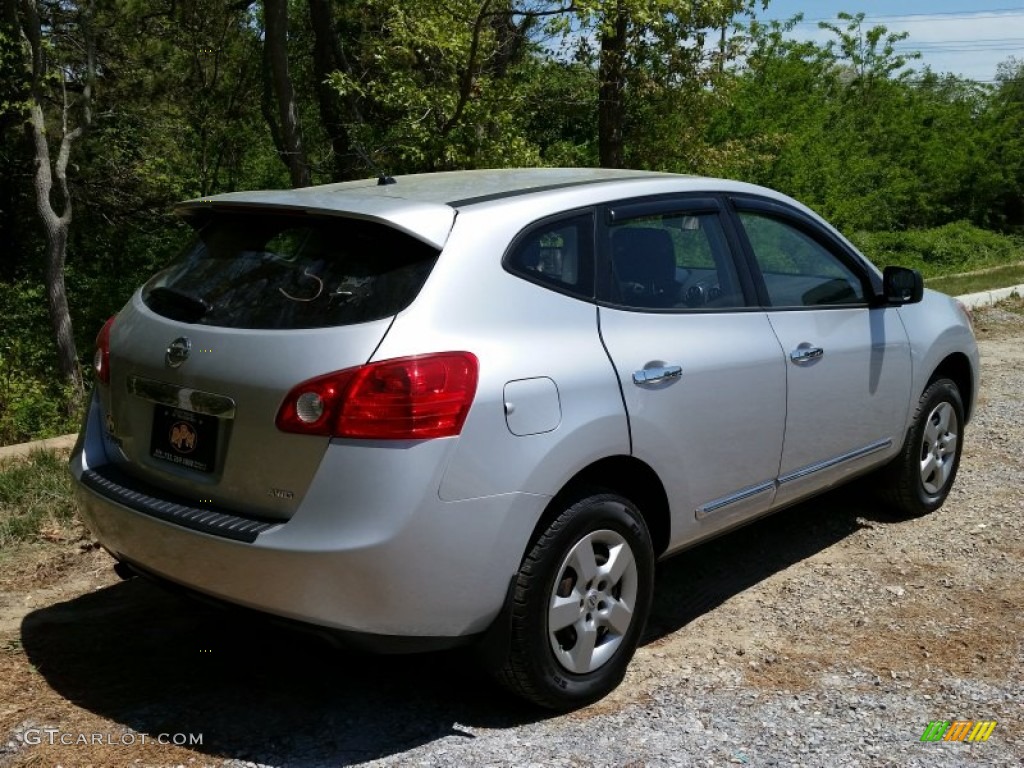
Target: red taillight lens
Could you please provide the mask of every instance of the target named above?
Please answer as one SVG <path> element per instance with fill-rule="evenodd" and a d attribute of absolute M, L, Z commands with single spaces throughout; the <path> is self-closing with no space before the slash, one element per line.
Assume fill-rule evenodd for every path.
<path fill-rule="evenodd" d="M 112 326 L 116 316 L 111 316 L 104 324 L 97 336 L 95 344 L 95 349 L 93 365 L 97 379 L 104 384 L 110 384 L 110 371 L 109 367 L 110 353 L 110 335 Z"/>
<path fill-rule="evenodd" d="M 475 394 L 478 375 L 478 359 L 469 352 L 450 352 L 389 360 L 337 372 L 309 380 L 292 389 L 278 413 L 276 423 L 282 431 L 339 437 L 375 439 L 424 439 L 459 435 Z"/>

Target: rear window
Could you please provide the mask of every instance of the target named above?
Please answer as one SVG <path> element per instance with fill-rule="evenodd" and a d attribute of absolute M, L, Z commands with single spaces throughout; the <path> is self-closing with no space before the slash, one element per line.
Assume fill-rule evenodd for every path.
<path fill-rule="evenodd" d="M 437 249 L 385 225 L 354 219 L 262 211 L 234 213 L 213 212 L 198 231 L 196 237 L 174 264 L 154 276 L 143 288 L 142 299 L 152 311 L 174 320 L 221 327 L 273 329 L 315 328 L 360 323 L 391 316 L 412 303 L 438 257 Z"/>

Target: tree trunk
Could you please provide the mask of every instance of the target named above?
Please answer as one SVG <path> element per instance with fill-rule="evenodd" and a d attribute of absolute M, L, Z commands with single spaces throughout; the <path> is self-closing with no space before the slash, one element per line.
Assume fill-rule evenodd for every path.
<path fill-rule="evenodd" d="M 467 105 L 472 95 L 477 75 L 477 60 L 482 36 L 491 0 L 483 0 L 474 25 L 468 59 L 460 78 L 459 96 L 454 111 L 440 127 L 441 136 L 446 136 L 460 121 Z"/>
<path fill-rule="evenodd" d="M 492 15 L 490 24 L 495 40 L 494 52 L 487 64 L 488 71 L 499 78 L 504 78 L 511 67 L 521 61 L 525 52 L 529 33 L 535 24 L 538 17 L 525 13 L 517 23 L 516 18 L 516 9 L 512 0 L 503 0 L 500 11 Z"/>
<path fill-rule="evenodd" d="M 330 0 L 309 0 L 310 21 L 314 37 L 313 61 L 317 95 L 321 120 L 331 142 L 335 180 L 345 180 L 357 177 L 362 167 L 358 160 L 358 153 L 354 152 L 338 94 L 327 82 L 328 76 L 335 71 L 347 71 L 343 54 L 333 25 Z M 354 116 L 358 116 L 358 106 L 350 102 L 349 107 Z M 353 95 L 349 101 L 355 100 Z"/>
<path fill-rule="evenodd" d="M 46 139 L 44 116 L 38 101 L 33 101 L 30 108 L 29 130 L 35 146 L 35 165 L 34 187 L 38 211 L 44 226 L 47 244 L 45 277 L 48 311 L 57 348 L 58 367 L 62 378 L 72 386 L 75 397 L 80 400 L 84 393 L 84 386 L 75 343 L 64 279 L 67 237 L 72 217 L 72 205 L 66 181 L 66 168 L 72 143 L 83 131 L 79 127 L 63 136 L 56 168 L 51 170 L 49 147 Z M 50 196 L 52 191 L 54 170 L 58 179 L 64 209 L 59 216 L 52 207 Z"/>
<path fill-rule="evenodd" d="M 625 168 L 624 143 L 624 120 L 625 62 L 627 35 L 627 15 L 621 3 L 616 3 L 612 11 L 614 18 L 605 19 L 600 38 L 598 138 L 600 165 L 607 168 Z"/>
<path fill-rule="evenodd" d="M 288 18 L 287 13 L 287 0 L 264 0 L 265 45 L 278 111 L 280 143 L 279 151 L 288 170 L 293 187 L 309 186 L 311 182 L 309 166 L 304 152 L 294 92 L 290 76 L 287 53 Z"/>
<path fill-rule="evenodd" d="M 62 79 L 61 139 L 56 162 L 52 165 L 44 110 L 44 90 L 43 27 L 36 2 L 22 2 L 21 27 L 31 55 L 31 82 L 26 129 L 34 147 L 35 174 L 33 180 L 37 209 L 45 229 L 47 246 L 45 274 L 47 305 L 57 351 L 58 368 L 63 379 L 71 386 L 73 394 L 71 408 L 77 407 L 84 395 L 84 384 L 75 343 L 64 277 L 68 234 L 72 218 L 72 202 L 66 174 L 72 146 L 92 122 L 92 89 L 96 71 L 94 42 L 90 26 L 91 4 L 82 7 L 80 21 L 85 52 L 85 76 L 80 101 L 82 112 L 80 125 L 72 130 L 67 129 L 70 109 Z M 59 215 L 53 207 L 52 198 L 55 177 L 63 210 Z"/>

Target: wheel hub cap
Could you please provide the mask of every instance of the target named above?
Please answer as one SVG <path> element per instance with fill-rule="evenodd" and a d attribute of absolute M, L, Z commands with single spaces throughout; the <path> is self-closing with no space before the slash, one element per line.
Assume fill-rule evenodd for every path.
<path fill-rule="evenodd" d="M 957 452 L 959 424 L 956 412 L 950 403 L 944 402 L 937 405 L 929 415 L 925 425 L 922 441 L 920 474 L 924 491 L 930 495 L 938 495 L 951 479 Z"/>
<path fill-rule="evenodd" d="M 632 550 L 622 535 L 609 529 L 588 533 L 569 550 L 557 574 L 548 607 L 548 633 L 550 646 L 558 663 L 571 673 L 584 674 L 594 671 L 611 659 L 631 625 L 638 587 L 638 571 Z"/>

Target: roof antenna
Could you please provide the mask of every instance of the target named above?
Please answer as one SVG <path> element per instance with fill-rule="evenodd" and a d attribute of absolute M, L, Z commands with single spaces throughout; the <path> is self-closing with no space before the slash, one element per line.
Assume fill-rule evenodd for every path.
<path fill-rule="evenodd" d="M 378 165 L 374 161 L 359 141 L 353 141 L 352 146 L 370 169 L 377 174 L 377 186 L 386 186 L 398 183 L 392 176 L 386 174 L 382 168 Z"/>

